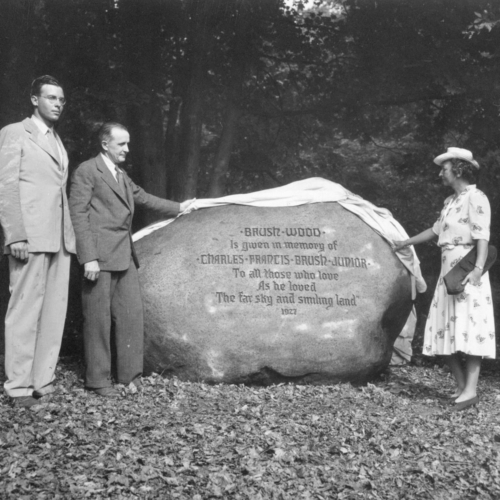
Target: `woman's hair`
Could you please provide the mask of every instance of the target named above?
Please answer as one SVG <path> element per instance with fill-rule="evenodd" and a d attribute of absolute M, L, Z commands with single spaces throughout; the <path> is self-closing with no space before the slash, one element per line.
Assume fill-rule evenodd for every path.
<path fill-rule="evenodd" d="M 451 170 L 455 176 L 460 176 L 470 184 L 476 184 L 479 176 L 479 170 L 470 163 L 464 160 L 453 158 L 451 160 L 452 166 Z"/>

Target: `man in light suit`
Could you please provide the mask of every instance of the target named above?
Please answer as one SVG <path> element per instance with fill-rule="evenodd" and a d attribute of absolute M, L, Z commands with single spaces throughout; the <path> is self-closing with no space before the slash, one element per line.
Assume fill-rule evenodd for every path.
<path fill-rule="evenodd" d="M 143 308 L 137 270 L 139 265 L 132 241 L 131 229 L 135 205 L 156 211 L 166 217 L 174 217 L 192 202 L 178 203 L 152 196 L 135 184 L 119 166 L 125 161 L 128 152 L 129 134 L 126 128 L 119 123 L 109 122 L 103 125 L 98 134 L 101 151 L 97 156 L 81 164 L 72 176 L 70 191 L 70 210 L 76 236 L 77 258 L 84 267 L 84 280 L 82 292 L 84 323 L 84 344 L 86 368 L 85 385 L 87 389 L 103 397 L 116 397 L 120 394 L 112 384 L 111 363 L 111 327 L 114 322 L 117 381 L 122 384 L 134 383 L 139 388 L 143 365 Z"/>
<path fill-rule="evenodd" d="M 5 320 L 5 368 L 7 379 L 4 385 L 5 391 L 13 400 L 14 406 L 29 407 L 37 403 L 39 399 L 54 391 L 54 375 L 60 349 L 67 307 L 70 260 L 70 253 L 75 253 L 75 240 L 69 214 L 66 187 L 68 175 L 68 157 L 54 126 L 59 119 L 65 103 L 64 92 L 57 80 L 46 75 L 33 80 L 31 91 L 33 115 L 21 122 L 10 125 L 0 131 L 0 221 L 5 239 L 4 253 L 8 255 L 11 295 Z"/>

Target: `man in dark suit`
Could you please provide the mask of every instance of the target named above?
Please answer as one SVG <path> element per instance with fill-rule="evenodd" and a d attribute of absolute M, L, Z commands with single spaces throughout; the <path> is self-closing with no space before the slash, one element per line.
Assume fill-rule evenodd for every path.
<path fill-rule="evenodd" d="M 84 267 L 84 279 L 82 295 L 84 322 L 84 343 L 86 367 L 85 382 L 86 388 L 103 397 L 116 397 L 120 394 L 112 384 L 111 371 L 111 326 L 114 322 L 116 354 L 117 382 L 123 384 L 133 383 L 139 387 L 143 366 L 143 308 L 137 270 L 139 265 L 132 241 L 131 230 L 135 204 L 158 212 L 167 217 L 175 217 L 192 202 L 188 201 L 181 204 L 150 195 L 132 181 L 119 167 L 125 160 L 128 152 L 129 134 L 126 128 L 119 123 L 109 122 L 103 125 L 98 134 L 101 151 L 96 157 L 81 164 L 72 176 L 69 205 L 76 237 L 77 258 Z"/>
<path fill-rule="evenodd" d="M 9 125 L 0 131 L 0 221 L 5 238 L 4 253 L 8 255 L 11 297 L 5 319 L 5 368 L 7 379 L 4 385 L 5 391 L 13 400 L 14 406 L 27 407 L 35 405 L 38 399 L 54 392 L 55 371 L 61 344 L 67 307 L 70 261 L 70 253 L 75 253 L 75 240 L 70 218 L 66 193 L 68 173 L 68 158 L 64 147 L 54 127 L 61 115 L 65 102 L 63 89 L 55 78 L 45 75 L 34 80 L 31 87 L 32 116 L 19 123 Z"/>

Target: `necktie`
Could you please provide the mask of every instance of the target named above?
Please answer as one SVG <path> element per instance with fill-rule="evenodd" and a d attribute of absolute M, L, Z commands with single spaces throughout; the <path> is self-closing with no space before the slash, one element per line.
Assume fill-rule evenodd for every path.
<path fill-rule="evenodd" d="M 54 155 L 54 156 L 58 162 L 60 167 L 60 169 L 62 169 L 61 160 L 57 143 L 54 133 L 49 128 L 46 135 L 49 143 L 53 151 Z"/>
<path fill-rule="evenodd" d="M 117 181 L 123 194 L 125 197 L 126 198 L 127 193 L 125 183 L 123 176 L 123 174 L 117 167 L 116 169 Z"/>

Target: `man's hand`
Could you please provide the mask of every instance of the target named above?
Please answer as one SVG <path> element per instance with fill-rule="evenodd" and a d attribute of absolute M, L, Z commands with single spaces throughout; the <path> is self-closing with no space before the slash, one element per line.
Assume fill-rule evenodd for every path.
<path fill-rule="evenodd" d="M 95 261 L 91 261 L 84 264 L 84 277 L 89 280 L 91 281 L 95 281 L 99 278 L 100 268 L 97 260 L 93 260 Z"/>
<path fill-rule="evenodd" d="M 196 200 L 196 198 L 192 198 L 194 199 L 185 200 L 184 202 L 180 203 L 180 213 L 188 213 L 193 210 L 194 207 L 190 209 L 191 205 L 193 205 Z"/>
<path fill-rule="evenodd" d="M 27 261 L 28 259 L 29 254 L 28 249 L 28 242 L 26 241 L 21 241 L 19 242 L 13 243 L 9 246 L 10 248 L 11 255 L 15 258 L 22 261 Z"/>

